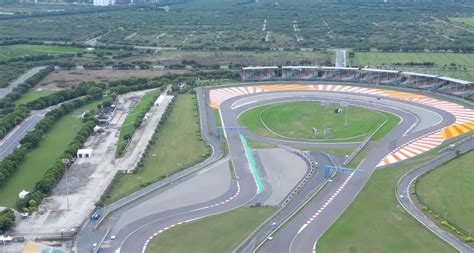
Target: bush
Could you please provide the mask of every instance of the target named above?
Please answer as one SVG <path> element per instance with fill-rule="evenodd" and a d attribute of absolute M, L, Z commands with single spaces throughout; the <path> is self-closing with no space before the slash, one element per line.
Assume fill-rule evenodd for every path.
<path fill-rule="evenodd" d="M 15 217 L 14 213 L 12 209 L 7 209 L 1 212 L 0 213 L 0 232 L 4 233 L 5 232 L 13 226 L 15 222 Z"/>

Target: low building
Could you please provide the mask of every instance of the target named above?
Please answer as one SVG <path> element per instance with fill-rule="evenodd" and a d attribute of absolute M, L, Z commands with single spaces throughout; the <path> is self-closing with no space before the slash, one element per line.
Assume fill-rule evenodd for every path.
<path fill-rule="evenodd" d="M 161 106 L 164 101 L 164 95 L 160 95 L 156 100 L 154 103 L 154 106 Z"/>
<path fill-rule="evenodd" d="M 115 0 L 93 0 L 93 5 L 96 6 L 110 6 L 115 4 Z"/>
<path fill-rule="evenodd" d="M 77 158 L 90 158 L 92 155 L 93 150 L 91 149 L 79 149 L 77 152 Z"/>
<path fill-rule="evenodd" d="M 109 107 L 105 107 L 101 108 L 95 117 L 100 125 L 102 125 L 109 124 L 110 122 L 113 118 L 115 114 L 116 109 L 115 105 L 113 105 Z"/>

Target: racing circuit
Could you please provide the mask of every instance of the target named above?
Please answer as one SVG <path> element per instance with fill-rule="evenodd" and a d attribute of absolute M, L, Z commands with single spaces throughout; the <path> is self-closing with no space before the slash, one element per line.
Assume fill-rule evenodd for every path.
<path fill-rule="evenodd" d="M 270 230 L 262 226 L 239 246 L 235 251 L 250 252 L 314 252 L 317 241 L 348 207 L 370 178 L 374 171 L 434 149 L 442 144 L 454 141 L 474 130 L 474 111 L 454 102 L 404 90 L 387 89 L 382 86 L 368 86 L 358 83 L 338 83 L 326 81 L 273 81 L 264 83 L 244 83 L 218 87 L 196 88 L 203 138 L 213 148 L 213 155 L 202 163 L 163 183 L 153 191 L 148 191 L 132 199 L 126 199 L 116 208 L 109 208 L 104 219 L 86 222 L 78 237 L 78 252 L 86 252 L 93 243 L 99 243 L 100 252 L 145 252 L 150 240 L 171 229 L 185 223 L 241 207 L 264 203 L 278 192 L 277 185 L 262 167 L 260 161 L 255 161 L 252 151 L 248 145 L 247 138 L 277 145 L 293 152 L 300 146 L 319 148 L 357 147 L 362 143 L 317 143 L 259 136 L 239 126 L 236 119 L 245 111 L 262 105 L 303 101 L 327 101 L 333 103 L 345 102 L 352 105 L 390 113 L 399 117 L 401 121 L 383 140 L 364 143 L 374 148 L 354 171 L 339 171 L 332 173 L 331 178 L 325 178 L 323 168 L 327 166 L 341 166 L 343 161 L 334 161 L 322 155 L 314 155 L 309 158 L 298 152 L 307 167 L 305 175 L 286 192 L 277 205 L 287 215 L 278 221 L 278 229 Z M 221 180 L 216 169 L 231 159 L 237 178 L 229 181 Z M 228 155 L 224 155 L 220 141 L 216 136 L 217 127 L 213 109 L 219 109 L 223 132 L 229 150 Z M 461 252 L 473 252 L 472 248 L 454 237 L 437 233 L 442 239 Z M 150 203 L 158 199 L 169 208 L 158 208 Z M 135 215 L 141 206 L 148 211 L 141 215 Z M 315 160 L 319 165 L 314 174 L 311 170 Z M 179 198 L 179 191 L 186 191 L 186 198 Z M 198 191 L 185 188 L 203 187 Z M 277 220 L 274 215 L 268 222 Z M 114 234 L 115 240 L 107 239 Z M 211 189 L 204 188 L 209 184 Z M 273 239 L 267 240 L 270 235 Z"/>

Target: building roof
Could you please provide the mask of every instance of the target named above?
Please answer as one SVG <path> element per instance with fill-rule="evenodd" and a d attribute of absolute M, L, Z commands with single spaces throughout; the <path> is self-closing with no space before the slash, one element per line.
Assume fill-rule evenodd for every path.
<path fill-rule="evenodd" d="M 254 67 L 250 66 L 252 67 L 244 67 L 241 69 L 246 70 L 256 70 L 271 69 L 278 69 L 278 67 L 276 66 L 260 66 Z"/>
<path fill-rule="evenodd" d="M 411 72 L 401 72 L 405 75 L 409 75 L 420 76 L 425 77 L 436 78 L 439 76 L 434 75 L 426 74 Z"/>
<path fill-rule="evenodd" d="M 101 119 L 107 119 L 112 115 L 116 108 L 117 107 L 112 106 L 110 107 L 104 107 L 100 109 L 96 116 L 96 118 L 100 120 Z"/>
<path fill-rule="evenodd" d="M 79 154 L 91 154 L 93 151 L 93 149 L 80 149 L 76 152 Z"/>
<path fill-rule="evenodd" d="M 374 69 L 364 68 L 362 70 L 373 72 L 377 72 L 390 73 L 401 73 L 401 71 L 393 70 L 378 69 Z"/>
<path fill-rule="evenodd" d="M 25 253 L 39 253 L 37 252 L 46 253 L 66 253 L 67 251 L 58 248 L 54 248 L 46 245 L 31 241 L 28 241 L 27 245 L 25 247 L 22 252 Z"/>
<path fill-rule="evenodd" d="M 463 80 L 447 77 L 439 77 L 439 79 L 446 81 L 453 82 L 461 84 L 472 84 L 473 82 Z"/>

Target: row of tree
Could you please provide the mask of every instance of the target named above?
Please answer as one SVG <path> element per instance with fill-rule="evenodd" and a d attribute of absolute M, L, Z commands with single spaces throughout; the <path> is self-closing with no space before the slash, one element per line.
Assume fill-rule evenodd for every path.
<path fill-rule="evenodd" d="M 53 66 L 49 66 L 44 69 L 40 70 L 39 72 L 32 76 L 22 83 L 21 83 L 14 88 L 13 87 L 12 92 L 11 92 L 4 97 L 4 98 L 0 100 L 0 108 L 13 107 L 15 106 L 14 101 L 18 100 L 20 98 L 25 94 L 33 87 L 36 85 L 44 78 L 55 69 L 54 68 Z"/>
<path fill-rule="evenodd" d="M 87 97 L 69 102 L 62 105 L 58 108 L 46 114 L 46 116 L 36 125 L 34 130 L 25 135 L 20 142 L 21 146 L 17 148 L 9 155 L 4 158 L 0 163 L 0 187 L 8 180 L 11 175 L 13 175 L 29 151 L 38 146 L 43 137 L 51 128 L 59 118 L 77 108 L 96 99 L 94 96 L 87 96 Z"/>
<path fill-rule="evenodd" d="M 75 157 L 77 150 L 81 148 L 84 143 L 93 131 L 96 124 L 93 113 L 87 113 L 84 118 L 82 127 L 60 157 L 58 157 L 51 167 L 47 169 L 40 179 L 35 185 L 34 190 L 23 199 L 19 199 L 17 203 L 18 210 L 33 211 L 37 206 L 50 192 L 58 182 L 64 173 L 65 164 L 63 163 L 63 159 L 70 159 Z M 44 119 L 40 121 L 33 131 L 27 134 L 21 141 L 21 147 L 30 150 L 37 146 L 41 142 L 42 138 L 60 118 L 76 109 L 98 99 L 93 96 L 86 96 L 86 97 L 68 102 L 47 114 Z"/>
<path fill-rule="evenodd" d="M 128 143 L 131 139 L 133 135 L 136 130 L 143 122 L 145 116 L 154 104 L 155 100 L 159 97 L 161 92 L 158 90 L 153 91 L 149 92 L 152 93 L 152 97 L 149 99 L 146 94 L 142 99 L 134 108 L 138 108 L 142 109 L 138 112 L 135 113 L 139 114 L 135 117 L 135 121 L 133 124 L 133 131 L 121 137 L 124 139 L 119 140 L 119 144 L 117 146 L 116 151 L 116 155 L 117 157 L 121 157 L 125 151 L 126 147 Z M 148 103 L 144 105 L 142 104 L 145 99 L 148 100 Z M 122 128 L 121 131 L 123 131 Z"/>
<path fill-rule="evenodd" d="M 30 115 L 30 111 L 24 106 L 15 106 L 14 102 L 28 92 L 31 88 L 37 84 L 47 75 L 53 70 L 53 67 L 49 66 L 31 77 L 27 80 L 16 87 L 8 94 L 0 100 L 0 109 L 2 109 L 2 116 L 0 119 L 0 139 L 6 136 L 9 132 L 26 118 Z"/>
<path fill-rule="evenodd" d="M 73 88 L 67 90 L 63 90 L 50 94 L 46 96 L 40 97 L 27 103 L 26 107 L 32 110 L 38 110 L 46 108 L 50 106 L 54 105 L 73 99 L 83 96 L 90 95 L 96 97 L 100 97 L 103 92 L 103 85 L 97 83 L 92 81 L 87 82 L 82 82 L 77 86 Z"/>

